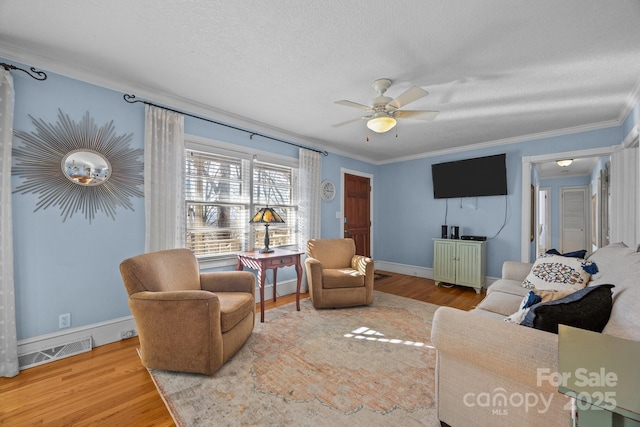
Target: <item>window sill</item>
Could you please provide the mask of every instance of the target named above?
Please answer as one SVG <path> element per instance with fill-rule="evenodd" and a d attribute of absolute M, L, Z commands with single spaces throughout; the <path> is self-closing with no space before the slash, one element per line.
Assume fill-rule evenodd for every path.
<path fill-rule="evenodd" d="M 235 267 L 237 264 L 237 255 L 230 255 L 218 258 L 207 258 L 198 260 L 200 267 L 203 270 L 217 269 L 231 266 Z"/>

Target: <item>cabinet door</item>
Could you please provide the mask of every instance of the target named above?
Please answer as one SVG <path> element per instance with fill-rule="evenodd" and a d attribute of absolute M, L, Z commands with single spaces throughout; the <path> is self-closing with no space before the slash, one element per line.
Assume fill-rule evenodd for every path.
<path fill-rule="evenodd" d="M 437 282 L 456 283 L 456 241 L 446 241 L 436 240 L 434 243 L 434 280 Z"/>
<path fill-rule="evenodd" d="M 474 242 L 466 242 L 460 241 L 458 243 L 457 260 L 457 284 L 476 287 L 481 286 L 483 282 L 482 249 L 482 244 Z"/>

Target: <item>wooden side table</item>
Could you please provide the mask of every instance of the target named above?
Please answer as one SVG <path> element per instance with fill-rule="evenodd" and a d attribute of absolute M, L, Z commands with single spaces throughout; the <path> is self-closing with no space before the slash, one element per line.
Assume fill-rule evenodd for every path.
<path fill-rule="evenodd" d="M 291 266 L 295 266 L 297 275 L 296 298 L 296 305 L 297 311 L 300 311 L 300 292 L 302 276 L 301 256 L 304 252 L 299 252 L 275 248 L 273 252 L 269 253 L 262 253 L 258 250 L 243 252 L 238 254 L 237 270 L 241 271 L 245 267 L 258 270 L 258 283 L 260 295 L 261 322 L 264 322 L 264 289 L 266 270 L 273 269 L 273 301 L 276 302 L 276 287 L 277 269 L 281 267 Z"/>

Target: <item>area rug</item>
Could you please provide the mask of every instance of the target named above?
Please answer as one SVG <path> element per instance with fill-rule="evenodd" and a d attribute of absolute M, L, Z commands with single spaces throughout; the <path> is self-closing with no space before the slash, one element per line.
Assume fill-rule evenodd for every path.
<path fill-rule="evenodd" d="M 430 331 L 433 314 L 438 306 L 374 290 L 374 303 L 369 306 L 353 308 L 315 310 L 308 299 L 301 300 L 301 312 L 296 312 L 294 302 L 265 312 L 265 323 L 257 322 L 253 333 L 241 350 L 226 364 L 211 377 L 200 375 L 151 370 L 151 375 L 176 424 L 180 426 L 371 426 L 437 426 L 434 385 L 435 351 L 430 344 Z"/>

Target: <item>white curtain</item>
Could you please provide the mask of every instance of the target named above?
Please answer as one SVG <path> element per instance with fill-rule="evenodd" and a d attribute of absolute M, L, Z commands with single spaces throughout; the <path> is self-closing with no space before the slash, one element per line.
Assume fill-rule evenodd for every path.
<path fill-rule="evenodd" d="M 184 143 L 184 115 L 156 107 L 146 105 L 144 168 L 144 173 L 146 236 L 145 247 L 146 252 L 184 247 L 185 238 L 184 171 L 185 154 Z"/>
<path fill-rule="evenodd" d="M 640 200 L 638 196 L 640 175 L 638 171 L 639 167 L 639 148 L 627 148 L 611 155 L 611 188 L 609 216 L 610 238 L 611 243 L 623 242 L 630 247 L 636 247 L 640 242 L 638 235 L 640 231 L 638 206 Z"/>
<path fill-rule="evenodd" d="M 306 252 L 307 241 L 311 239 L 321 237 L 321 205 L 320 194 L 321 172 L 322 161 L 320 153 L 310 150 L 301 148 L 299 152 L 299 212 L 298 216 L 299 220 L 298 227 L 300 235 L 298 243 L 300 252 Z M 303 274 L 302 289 L 308 289 L 306 274 Z"/>
<path fill-rule="evenodd" d="M 321 227 L 321 205 L 320 195 L 321 173 L 322 160 L 320 153 L 310 150 L 301 148 L 299 152 L 299 193 L 300 197 L 299 208 L 299 229 L 300 233 L 299 246 L 299 250 L 306 251 L 306 245 L 308 240 L 320 237 Z"/>
<path fill-rule="evenodd" d="M 12 192 L 11 183 L 11 164 L 14 102 L 14 92 L 12 76 L 8 70 L 0 70 L 0 77 L 0 225 L 0 377 L 12 377 L 19 373 L 15 311 L 15 301 L 13 267 L 12 211 L 11 196 Z"/>

